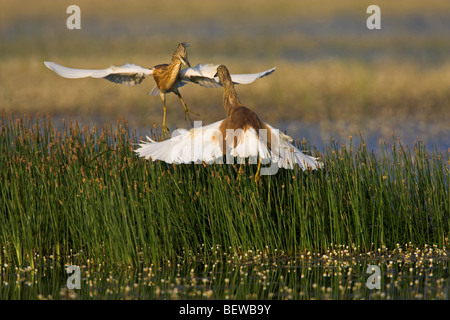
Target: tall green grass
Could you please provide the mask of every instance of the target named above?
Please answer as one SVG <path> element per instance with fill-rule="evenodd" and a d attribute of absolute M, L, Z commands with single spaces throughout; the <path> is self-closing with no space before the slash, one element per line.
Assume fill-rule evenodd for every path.
<path fill-rule="evenodd" d="M 333 141 L 321 156 L 326 169 L 317 171 L 280 170 L 275 176 L 261 176 L 260 184 L 254 181 L 255 166 L 245 166 L 241 174 L 237 165 L 168 165 L 164 163 L 146 161 L 136 156 L 133 150 L 140 137 L 129 128 L 125 120 L 99 128 L 79 127 L 77 123 L 65 122 L 61 129 L 56 129 L 47 117 L 19 117 L 2 113 L 1 118 L 0 143 L 0 226 L 1 264 L 34 265 L 39 257 L 53 255 L 54 259 L 66 260 L 75 253 L 80 260 L 117 265 L 160 264 L 169 261 L 207 260 L 216 256 L 218 247 L 226 254 L 240 254 L 252 250 L 276 256 L 297 256 L 308 251 L 324 252 L 333 245 L 346 245 L 351 251 L 364 252 L 393 247 L 398 243 L 447 245 L 449 231 L 450 193 L 448 155 L 427 151 L 421 140 L 411 149 L 394 140 L 391 148 L 380 142 L 380 154 L 367 149 L 363 141 L 357 145 L 343 146 Z M 302 143 L 301 148 L 310 148 Z"/>

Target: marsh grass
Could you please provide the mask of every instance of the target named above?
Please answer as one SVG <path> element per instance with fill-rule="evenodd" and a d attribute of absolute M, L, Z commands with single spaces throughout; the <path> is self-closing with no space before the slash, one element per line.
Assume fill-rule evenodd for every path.
<path fill-rule="evenodd" d="M 134 154 L 133 150 L 140 137 L 130 128 L 124 118 L 101 128 L 79 127 L 77 123 L 63 121 L 63 128 L 57 130 L 47 116 L 17 116 L 3 112 L 1 118 L 0 145 L 0 201 L 2 209 L 0 225 L 1 263 L 35 266 L 38 257 L 51 256 L 63 261 L 74 253 L 79 254 L 80 264 L 88 260 L 98 263 L 118 265 L 160 264 L 169 261 L 209 260 L 217 255 L 211 248 L 219 246 L 225 254 L 240 254 L 249 250 L 263 252 L 271 256 L 298 256 L 307 252 L 325 252 L 331 245 L 347 245 L 352 252 L 368 252 L 384 247 L 392 248 L 399 243 L 448 245 L 450 194 L 448 155 L 427 151 L 420 140 L 412 149 L 395 140 L 390 148 L 380 141 L 381 156 L 367 149 L 363 141 L 345 146 L 333 142 L 321 156 L 326 169 L 313 172 L 281 170 L 274 176 L 262 176 L 260 185 L 254 182 L 254 166 L 245 166 L 242 174 L 237 165 L 168 165 L 164 163 L 145 161 Z M 302 149 L 314 150 L 303 141 L 298 143 Z"/>

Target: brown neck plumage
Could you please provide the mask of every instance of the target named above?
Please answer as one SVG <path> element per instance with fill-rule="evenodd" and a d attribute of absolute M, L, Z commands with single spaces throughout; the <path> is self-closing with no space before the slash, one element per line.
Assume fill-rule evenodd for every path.
<path fill-rule="evenodd" d="M 180 60 L 179 55 L 176 51 L 172 56 L 171 63 L 169 64 L 175 64 L 179 63 L 181 66 L 181 58 Z"/>
<path fill-rule="evenodd" d="M 174 54 L 170 63 L 167 67 L 167 75 L 171 81 L 172 82 L 173 82 L 177 81 L 178 75 L 181 69 L 182 61 L 181 63 L 180 59 L 175 56 L 175 54 Z"/>
<path fill-rule="evenodd" d="M 223 101 L 223 105 L 227 114 L 227 116 L 230 116 L 233 109 L 242 105 L 239 100 L 232 81 L 227 69 L 223 69 L 219 74 L 222 84 L 224 88 Z"/>
<path fill-rule="evenodd" d="M 178 72 L 181 68 L 182 63 L 179 58 L 175 57 L 172 57 L 172 59 L 169 65 L 170 67 L 170 69 L 176 69 Z"/>

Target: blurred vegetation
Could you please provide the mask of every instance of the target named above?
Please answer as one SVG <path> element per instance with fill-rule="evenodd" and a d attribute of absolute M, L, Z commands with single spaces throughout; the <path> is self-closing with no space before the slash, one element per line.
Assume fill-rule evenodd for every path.
<path fill-rule="evenodd" d="M 177 44 L 182 41 L 191 42 L 188 52 L 192 66 L 198 63 L 224 63 L 234 73 L 258 72 L 276 66 L 277 70 L 273 75 L 237 89 L 242 101 L 269 123 L 283 127 L 283 123 L 296 120 L 306 123 L 319 123 L 325 136 L 329 135 L 328 130 L 346 133 L 363 129 L 385 130 L 384 139 L 403 123 L 410 121 L 416 123 L 431 122 L 437 136 L 448 131 L 450 95 L 450 65 L 448 61 L 450 22 L 450 3 L 446 1 L 378 1 L 382 14 L 382 29 L 374 31 L 366 29 L 366 9 L 373 2 L 356 0 L 336 1 L 269 1 L 244 0 L 238 2 L 172 1 L 76 1 L 81 10 L 81 30 L 67 30 L 66 25 L 68 1 L 55 2 L 47 1 L 2 1 L 0 5 L 0 108 L 20 114 L 25 113 L 45 112 L 61 118 L 77 117 L 99 123 L 113 121 L 118 117 L 126 117 L 132 127 L 147 128 L 162 122 L 162 108 L 160 98 L 146 95 L 154 85 L 153 79 L 147 79 L 138 87 L 126 87 L 95 79 L 70 80 L 62 78 L 45 68 L 42 61 L 49 60 L 68 66 L 82 68 L 103 68 L 128 62 L 147 67 L 168 62 Z M 191 84 L 181 89 L 184 99 L 193 110 L 201 115 L 195 119 L 208 123 L 225 117 L 221 104 L 222 90 L 202 88 Z M 170 127 L 187 127 L 182 107 L 175 95 L 169 95 L 167 120 Z M 337 125 L 345 123 L 340 130 Z"/>

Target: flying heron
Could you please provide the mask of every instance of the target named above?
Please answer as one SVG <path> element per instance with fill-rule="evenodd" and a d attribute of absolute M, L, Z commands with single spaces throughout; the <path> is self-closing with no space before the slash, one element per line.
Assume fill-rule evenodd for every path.
<path fill-rule="evenodd" d="M 150 68 L 145 68 L 129 63 L 119 67 L 113 66 L 100 70 L 78 69 L 65 67 L 55 63 L 46 61 L 44 63 L 47 67 L 63 77 L 68 78 L 82 78 L 86 77 L 103 78 L 113 82 L 130 86 L 138 85 L 148 76 L 152 75 L 157 85 L 148 93 L 152 95 L 159 95 L 164 108 L 163 131 L 167 130 L 165 123 L 166 111 L 165 94 L 171 92 L 176 94 L 180 100 L 184 108 L 186 121 L 186 115 L 192 123 L 189 113 L 194 113 L 188 109 L 178 89 L 189 82 L 196 83 L 204 87 L 212 88 L 221 86 L 220 79 L 216 76 L 218 65 L 208 64 L 199 64 L 192 69 L 188 60 L 186 48 L 188 44 L 183 42 L 179 44 L 172 56 L 172 61 L 168 64 L 160 64 Z M 232 79 L 235 84 L 247 84 L 251 83 L 257 79 L 268 75 L 275 71 L 275 67 L 271 69 L 260 73 L 231 75 Z M 189 68 L 181 69 L 182 64 L 186 64 Z"/>
<path fill-rule="evenodd" d="M 141 141 L 140 147 L 134 151 L 140 156 L 153 161 L 160 160 L 170 163 L 210 163 L 229 155 L 234 157 L 243 158 L 258 159 L 258 168 L 256 178 L 259 173 L 262 159 L 269 160 L 280 168 L 293 169 L 295 164 L 299 165 L 302 170 L 321 168 L 323 164 L 316 158 L 305 154 L 293 145 L 293 139 L 263 121 L 252 111 L 243 105 L 238 98 L 233 82 L 228 70 L 223 64 L 217 68 L 217 74 L 224 88 L 223 99 L 223 105 L 226 112 L 227 118 L 203 127 L 195 127 L 190 130 L 178 129 L 172 138 L 158 143 L 147 136 L 148 142 Z M 266 134 L 261 134 L 262 130 Z"/>

